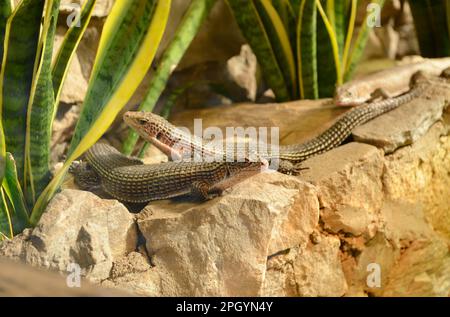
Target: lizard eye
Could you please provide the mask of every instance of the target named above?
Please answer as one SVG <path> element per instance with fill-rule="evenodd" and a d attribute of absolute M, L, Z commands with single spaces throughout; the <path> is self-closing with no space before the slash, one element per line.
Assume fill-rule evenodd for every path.
<path fill-rule="evenodd" d="M 147 120 L 143 119 L 139 119 L 139 123 L 142 125 L 145 125 L 147 122 Z"/>

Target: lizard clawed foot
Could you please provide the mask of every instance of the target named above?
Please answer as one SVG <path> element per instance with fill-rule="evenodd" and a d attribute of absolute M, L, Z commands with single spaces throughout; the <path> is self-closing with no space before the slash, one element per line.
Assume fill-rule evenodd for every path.
<path fill-rule="evenodd" d="M 440 77 L 447 79 L 450 79 L 450 67 L 449 67 L 445 69 L 444 69 L 440 75 Z"/>
<path fill-rule="evenodd" d="M 289 175 L 291 175 L 295 176 L 300 174 L 302 170 L 305 170 L 310 168 L 308 167 L 302 167 L 301 163 L 294 163 L 287 161 L 280 161 L 279 167 L 278 168 L 278 172 Z"/>
<path fill-rule="evenodd" d="M 198 181 L 193 183 L 192 184 L 192 191 L 193 193 L 198 195 L 199 196 L 204 200 L 210 200 L 217 197 L 221 196 L 223 191 L 216 188 L 212 189 L 209 183 L 202 181 Z"/>
<path fill-rule="evenodd" d="M 80 189 L 85 190 L 93 191 L 101 189 L 101 181 L 99 176 L 91 167 L 88 163 L 81 161 L 74 161 L 69 168 L 69 173 L 73 174 L 75 183 Z"/>

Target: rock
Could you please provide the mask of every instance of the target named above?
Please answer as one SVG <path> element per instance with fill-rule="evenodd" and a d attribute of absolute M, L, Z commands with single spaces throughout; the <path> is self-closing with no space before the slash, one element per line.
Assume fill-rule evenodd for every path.
<path fill-rule="evenodd" d="M 91 283 L 83 279 L 80 280 L 80 287 L 68 287 L 67 278 L 57 273 L 31 267 L 21 263 L 10 261 L 0 258 L 0 297 L 23 297 L 68 296 L 76 296 L 80 297 L 93 296 L 131 296 L 131 294 L 122 291 L 107 289 Z"/>
<path fill-rule="evenodd" d="M 335 233 L 342 231 L 357 235 L 365 234 L 371 237 L 376 226 L 377 219 L 376 212 L 381 207 L 383 195 L 381 177 L 383 170 L 383 157 L 381 151 L 372 146 L 353 142 L 334 149 L 324 154 L 311 158 L 304 162 L 303 166 L 309 168 L 300 175 L 301 179 L 312 183 L 318 187 L 321 210 L 321 218 L 324 222 L 325 228 Z"/>
<path fill-rule="evenodd" d="M 442 117 L 443 111 L 448 104 L 448 100 L 450 100 L 450 91 L 449 87 L 442 84 L 434 84 L 429 87 L 422 97 L 414 100 L 365 124 L 354 129 L 353 134 L 355 140 L 361 142 L 372 144 L 383 149 L 386 153 L 390 153 L 403 146 L 413 143 L 426 133 L 432 125 Z"/>
<path fill-rule="evenodd" d="M 267 257 L 305 242 L 309 240 L 309 236 L 318 223 L 318 202 L 314 188 L 294 178 L 276 173 L 264 173 L 255 176 L 235 186 L 224 196 L 202 204 L 176 204 L 164 202 L 149 205 L 146 212 L 139 216 L 138 223 L 139 228 L 146 239 L 146 246 L 154 264 L 161 277 L 161 294 L 167 296 L 255 296 L 261 294 L 266 268 Z"/>
<path fill-rule="evenodd" d="M 422 203 L 424 215 L 430 222 L 434 228 L 445 236 L 450 238 L 450 216 L 448 212 L 450 208 L 450 175 L 448 171 L 450 164 L 450 139 L 448 135 L 450 124 L 450 115 L 446 114 L 443 121 L 434 124 L 427 134 L 411 145 L 400 149 L 391 155 L 386 156 L 384 172 L 382 180 L 386 198 L 395 201 L 401 201 L 413 204 Z"/>
<path fill-rule="evenodd" d="M 102 282 L 103 286 L 125 290 L 126 290 L 135 294 L 146 296 L 158 296 L 160 292 L 159 286 L 161 281 L 157 271 L 152 269 L 148 260 L 147 256 L 137 252 L 131 252 L 125 257 L 118 259 L 114 264 L 112 268 L 110 278 Z"/>
<path fill-rule="evenodd" d="M 194 119 L 198 118 L 202 120 L 202 128 L 217 127 L 225 131 L 226 127 L 266 127 L 269 129 L 273 127 L 279 130 L 280 143 L 284 144 L 299 143 L 311 138 L 331 126 L 336 118 L 347 110 L 342 107 L 336 107 L 329 104 L 330 100 L 303 100 L 284 103 L 259 104 L 244 103 L 235 105 L 228 105 L 217 108 L 184 111 L 175 113 L 170 119 L 175 125 L 189 128 L 192 133 L 193 127 Z M 241 120 L 245 117 L 245 123 Z"/>
<path fill-rule="evenodd" d="M 347 288 L 347 284 L 342 269 L 339 250 L 340 242 L 338 238 L 330 236 L 322 236 L 318 244 L 309 243 L 299 247 L 290 249 L 286 254 L 278 254 L 273 256 L 268 259 L 266 276 L 264 283 L 263 296 L 341 296 L 345 294 Z"/>
<path fill-rule="evenodd" d="M 433 228 L 427 222 L 424 215 L 423 208 L 420 204 L 415 204 L 399 201 L 385 201 L 381 209 L 380 213 L 384 223 L 383 231 L 387 240 L 398 249 L 405 246 L 402 244 L 406 241 L 410 241 L 428 239 L 434 235 Z"/>
<path fill-rule="evenodd" d="M 210 12 L 182 59 L 178 69 L 181 70 L 190 66 L 210 61 L 215 61 L 224 62 L 233 56 L 238 55 L 242 45 L 247 42 L 242 35 L 232 13 L 225 0 L 218 0 Z M 181 6 L 186 6 L 186 0 L 178 0 L 173 5 L 175 9 Z"/>
<path fill-rule="evenodd" d="M 258 65 L 256 57 L 248 44 L 242 46 L 240 55 L 230 58 L 227 62 L 227 70 L 230 77 L 234 79 L 235 82 L 247 92 L 247 96 L 248 100 L 255 101 L 257 93 L 258 85 Z"/>
<path fill-rule="evenodd" d="M 399 260 L 389 273 L 388 282 L 383 288 L 380 296 L 437 296 L 448 297 L 450 294 L 450 256 L 447 243 L 443 239 L 436 237 L 431 240 L 418 240 L 412 241 L 411 245 L 406 249 Z"/>
<path fill-rule="evenodd" d="M 15 259 L 24 261 L 35 266 L 53 269 L 61 271 L 66 271 L 69 264 L 74 263 L 79 265 L 88 279 L 92 281 L 99 281 L 109 277 L 114 260 L 122 257 L 135 250 L 137 243 L 137 232 L 133 217 L 122 204 L 114 200 L 103 200 L 88 192 L 66 189 L 54 197 L 41 218 L 37 227 L 32 230 L 28 230 L 0 246 L 0 254 Z"/>
<path fill-rule="evenodd" d="M 367 241 L 363 240 L 363 244 L 357 251 L 352 244 L 349 248 L 344 248 L 344 252 L 342 256 L 342 265 L 349 288 L 345 296 L 365 296 L 369 293 L 373 295 L 379 295 L 383 287 L 387 284 L 388 278 L 388 274 L 400 256 L 400 249 L 392 245 L 382 232 L 378 232 L 375 236 Z M 367 283 L 370 278 L 370 274 L 373 273 L 373 264 L 380 268 L 380 287 Z"/>

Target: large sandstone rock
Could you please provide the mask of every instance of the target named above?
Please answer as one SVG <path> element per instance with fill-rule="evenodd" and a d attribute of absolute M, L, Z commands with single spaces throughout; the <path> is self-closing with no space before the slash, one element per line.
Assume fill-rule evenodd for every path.
<path fill-rule="evenodd" d="M 305 162 L 304 166 L 308 168 L 300 177 L 318 186 L 321 206 L 321 218 L 324 223 L 324 228 L 335 233 L 344 231 L 356 236 L 363 234 L 367 236 L 373 236 L 377 228 L 377 212 L 381 206 L 383 197 L 381 177 L 383 170 L 383 156 L 381 151 L 372 146 L 354 142 L 339 147 L 322 155 L 311 158 Z"/>
<path fill-rule="evenodd" d="M 84 275 L 93 281 L 100 281 L 109 277 L 114 260 L 122 257 L 135 250 L 137 243 L 137 229 L 133 217 L 123 205 L 115 200 L 103 200 L 88 192 L 73 190 L 65 190 L 55 196 L 47 208 L 36 228 L 27 230 L 10 241 L 6 242 L 0 246 L 0 255 L 15 259 L 22 260 L 29 264 L 65 272 L 71 263 L 78 264 L 84 271 Z"/>
<path fill-rule="evenodd" d="M 292 248 L 280 254 L 276 254 L 268 259 L 263 291 L 263 296 L 340 296 L 344 295 L 347 289 L 347 285 L 340 258 L 340 242 L 337 237 L 317 235 L 313 240 L 296 247 Z"/>
<path fill-rule="evenodd" d="M 264 281 L 268 256 L 278 253 L 300 244 L 305 244 L 318 222 L 318 203 L 314 188 L 294 178 L 273 173 L 263 173 L 239 184 L 222 197 L 202 204 L 174 204 L 160 203 L 149 205 L 145 213 L 139 216 L 138 224 L 140 230 L 146 239 L 146 245 L 156 269 L 161 277 L 161 294 L 173 296 L 209 295 L 214 296 L 251 296 L 262 295 L 262 288 Z"/>
<path fill-rule="evenodd" d="M 416 141 L 428 131 L 432 125 L 442 117 L 444 109 L 447 106 L 450 99 L 450 90 L 448 85 L 444 85 L 440 82 L 433 82 L 421 97 L 365 124 L 354 129 L 353 134 L 356 141 L 372 144 L 383 149 L 386 153 L 390 153 L 403 146 L 411 144 Z"/>

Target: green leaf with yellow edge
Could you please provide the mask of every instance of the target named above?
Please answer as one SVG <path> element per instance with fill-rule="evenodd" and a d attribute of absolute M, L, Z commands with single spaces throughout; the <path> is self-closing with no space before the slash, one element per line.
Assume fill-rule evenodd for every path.
<path fill-rule="evenodd" d="M 10 203 L 9 211 L 14 235 L 22 232 L 26 228 L 30 226 L 28 213 L 26 205 L 25 200 L 18 178 L 16 166 L 14 159 L 11 153 L 6 153 L 6 159 L 5 176 L 3 181 L 2 186 Z"/>
<path fill-rule="evenodd" d="M 372 29 L 369 24 L 372 26 L 367 19 L 371 18 L 375 18 L 380 13 L 383 6 L 386 0 L 374 0 L 370 2 L 372 6 L 374 4 L 378 6 L 379 10 L 367 11 L 362 24 L 358 33 L 357 37 L 352 46 L 344 72 L 344 81 L 348 81 L 352 76 L 356 66 L 360 60 L 364 51 L 367 41 L 369 33 Z"/>
<path fill-rule="evenodd" d="M 151 112 L 166 87 L 167 82 L 174 68 L 178 64 L 194 38 L 203 22 L 205 20 L 216 0 L 193 0 L 190 4 L 182 20 L 178 26 L 172 39 L 169 45 L 164 52 L 150 81 L 148 90 L 138 110 Z M 138 134 L 133 130 L 129 130 L 129 133 L 123 145 L 123 153 L 127 154 L 131 154 L 138 139 Z"/>
<path fill-rule="evenodd" d="M 316 1 L 302 0 L 300 7 L 298 16 L 297 37 L 297 49 L 296 47 L 298 66 L 298 79 L 300 95 L 301 99 L 317 99 L 319 95 L 318 92 L 317 56 L 316 29 L 317 29 L 316 12 Z"/>
<path fill-rule="evenodd" d="M 336 34 L 328 18 L 325 13 L 321 4 L 320 0 L 315 0 L 317 7 L 318 10 L 321 16 L 327 31 L 328 32 L 331 44 L 334 60 L 336 71 L 337 83 L 338 85 L 342 84 L 343 79 L 342 75 L 341 64 L 339 53 L 339 46 L 337 40 Z"/>
<path fill-rule="evenodd" d="M 337 80 L 337 76 L 332 46 L 329 35 L 324 22 L 321 16 L 317 14 L 317 64 L 318 82 L 319 98 L 327 98 L 333 96 Z M 336 20 L 335 6 L 330 6 L 329 2 L 335 2 L 328 0 L 321 0 L 322 4 L 327 3 L 327 16 L 332 12 L 330 23 L 336 25 L 332 22 Z"/>
<path fill-rule="evenodd" d="M 7 201 L 7 197 L 4 191 L 3 187 L 0 186 L 0 241 L 13 238 L 14 235 L 12 221 L 10 215 L 10 209 L 8 206 Z"/>
<path fill-rule="evenodd" d="M 23 0 L 10 16 L 6 25 L 4 53 L 0 78 L 0 86 L 4 90 L 0 94 L 0 111 L 3 121 L 3 127 L 5 136 L 6 150 L 14 155 L 16 161 L 19 178 L 22 184 L 24 165 L 25 145 L 27 122 L 27 113 L 31 89 L 35 76 L 39 62 L 40 55 L 39 44 L 39 39 L 41 28 L 41 20 L 43 13 L 44 1 L 27 0 Z"/>
<path fill-rule="evenodd" d="M 51 134 L 55 103 L 53 89 L 51 71 L 51 64 L 53 52 L 53 46 L 58 18 L 59 12 L 60 0 L 47 0 L 46 4 L 43 27 L 41 34 L 41 41 L 42 53 L 38 69 L 31 90 L 27 114 L 27 125 L 25 149 L 24 190 L 29 207 L 34 205 L 35 200 L 49 182 L 51 176 L 50 169 L 50 150 Z"/>
<path fill-rule="evenodd" d="M 98 0 L 86 0 L 82 8 L 79 19 L 79 26 L 74 22 L 66 33 L 62 43 L 58 51 L 52 67 L 52 77 L 55 100 L 55 109 L 56 109 L 60 99 L 60 94 L 72 60 L 80 42 L 91 19 L 94 7 L 97 1 Z"/>
<path fill-rule="evenodd" d="M 245 0 L 227 0 L 227 2 L 230 7 L 242 33 L 249 43 L 258 60 L 258 62 L 261 66 L 263 75 L 268 85 L 273 91 L 276 97 L 277 101 L 281 102 L 290 100 L 290 93 L 282 72 L 279 66 L 268 36 L 260 17 L 259 16 L 253 1 Z"/>
<path fill-rule="evenodd" d="M 2 55 L 3 57 L 4 45 L 4 39 L 7 20 L 11 14 L 13 8 L 13 4 L 12 0 L 0 0 L 0 64 L 1 66 Z"/>
<path fill-rule="evenodd" d="M 278 63 L 284 77 L 285 82 L 290 90 L 291 95 L 291 99 L 295 99 L 297 96 L 296 77 L 296 69 L 294 57 L 288 33 L 281 18 L 269 0 L 259 0 L 254 2 L 265 28 Z"/>
<path fill-rule="evenodd" d="M 73 139 L 70 153 L 64 164 L 38 199 L 33 209 L 30 220 L 32 225 L 36 225 L 50 200 L 56 192 L 72 162 L 92 146 L 110 126 L 119 112 L 127 103 L 145 76 L 150 67 L 166 27 L 171 5 L 171 0 L 157 1 L 154 8 L 149 8 L 150 1 L 145 0 L 123 0 L 115 2 L 111 12 L 106 21 L 101 38 L 98 52 L 91 77 L 88 93 L 92 94 L 101 88 L 112 90 L 105 94 L 101 94 L 98 100 L 93 97 L 86 99 L 76 132 L 77 137 Z M 111 78 L 116 78 L 116 72 L 120 73 L 120 78 L 110 82 Z M 143 37 L 136 34 L 137 29 L 143 33 Z M 123 61 L 128 61 L 125 70 L 122 65 Z M 108 73 L 110 77 L 103 77 Z M 128 55 L 132 55 L 131 60 Z"/>

